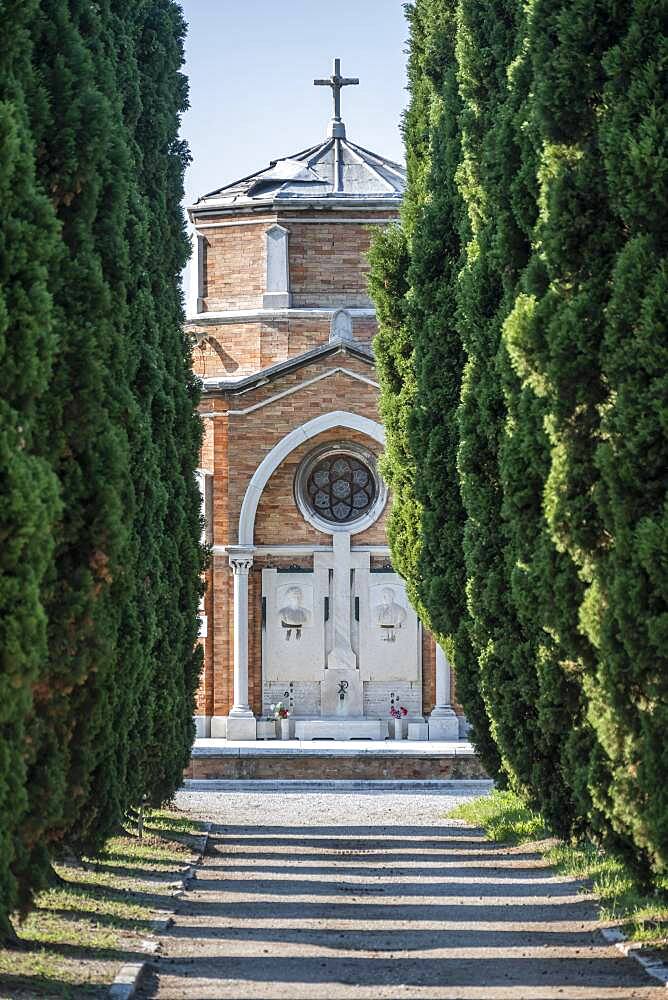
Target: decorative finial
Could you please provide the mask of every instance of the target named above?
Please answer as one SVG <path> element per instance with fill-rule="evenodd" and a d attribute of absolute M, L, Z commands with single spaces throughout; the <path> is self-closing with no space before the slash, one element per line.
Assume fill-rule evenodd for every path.
<path fill-rule="evenodd" d="M 314 80 L 314 85 L 319 86 L 327 86 L 331 88 L 333 93 L 334 107 L 334 115 L 331 124 L 330 135 L 335 138 L 345 138 L 346 134 L 345 125 L 342 121 L 341 117 L 340 96 L 341 89 L 346 86 L 359 84 L 359 78 L 345 78 L 341 76 L 340 69 L 340 59 L 337 58 L 333 60 L 333 72 L 331 77 L 327 79 L 318 79 Z"/>

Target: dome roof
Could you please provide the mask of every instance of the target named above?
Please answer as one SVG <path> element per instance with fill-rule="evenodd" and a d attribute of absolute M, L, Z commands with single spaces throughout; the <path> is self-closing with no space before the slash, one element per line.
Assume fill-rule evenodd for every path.
<path fill-rule="evenodd" d="M 347 140 L 343 129 L 343 135 L 331 135 L 319 144 L 297 153 L 271 162 L 266 168 L 207 194 L 190 207 L 191 215 L 201 215 L 209 212 L 256 206 L 260 208 L 289 206 L 304 207 L 317 203 L 318 208 L 343 204 L 370 207 L 398 207 L 402 199 L 406 183 L 406 173 L 404 167 Z"/>

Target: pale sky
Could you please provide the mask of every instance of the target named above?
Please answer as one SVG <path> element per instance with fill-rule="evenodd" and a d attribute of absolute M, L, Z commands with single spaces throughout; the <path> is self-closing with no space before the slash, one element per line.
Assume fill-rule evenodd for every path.
<path fill-rule="evenodd" d="M 329 77 L 334 56 L 342 59 L 342 75 L 360 78 L 360 85 L 342 90 L 342 114 L 350 140 L 401 163 L 404 158 L 399 126 L 406 100 L 405 50 L 408 31 L 401 0 L 181 0 L 188 26 L 186 71 L 190 81 L 190 109 L 183 118 L 183 134 L 190 146 L 193 162 L 186 176 L 186 204 L 214 189 L 266 166 L 270 160 L 289 155 L 321 141 L 332 114 L 331 89 L 313 86 L 313 79 Z"/>

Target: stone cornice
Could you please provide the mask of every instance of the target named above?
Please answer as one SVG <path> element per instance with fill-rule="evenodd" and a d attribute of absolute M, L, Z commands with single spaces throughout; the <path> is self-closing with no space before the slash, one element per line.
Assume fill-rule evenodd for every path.
<path fill-rule="evenodd" d="M 251 322 L 268 322 L 280 320 L 301 319 L 329 319 L 343 307 L 354 318 L 375 318 L 376 312 L 374 308 L 360 307 L 334 306 L 332 307 L 300 307 L 275 309 L 267 308 L 261 308 L 200 313 L 186 318 L 186 327 L 212 325 L 220 325 Z"/>

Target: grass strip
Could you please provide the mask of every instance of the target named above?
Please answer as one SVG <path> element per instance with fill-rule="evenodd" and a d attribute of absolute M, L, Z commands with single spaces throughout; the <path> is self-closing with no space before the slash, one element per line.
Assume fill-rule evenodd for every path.
<path fill-rule="evenodd" d="M 648 893 L 638 887 L 629 869 L 621 862 L 590 843 L 571 845 L 556 840 L 550 833 L 540 815 L 527 807 L 519 796 L 510 791 L 494 790 L 490 795 L 463 803 L 447 814 L 449 818 L 458 819 L 482 828 L 491 840 L 514 844 L 534 842 L 549 863 L 561 874 L 587 881 L 591 886 L 583 891 L 593 891 L 600 901 L 602 919 L 619 923 L 629 940 L 662 946 L 668 945 L 668 877 L 659 878 L 652 892 Z"/>
<path fill-rule="evenodd" d="M 85 868 L 53 865 L 63 883 L 39 894 L 35 907 L 17 930 L 23 945 L 22 950 L 0 949 L 0 999 L 27 1000 L 34 998 L 69 1000 L 104 997 L 120 966 L 125 963 L 143 961 L 147 956 L 140 943 L 151 933 L 152 921 L 173 908 L 173 884 L 195 858 L 194 839 L 201 831 L 201 825 L 174 811 L 160 810 L 147 814 L 142 840 L 135 837 L 130 823 L 127 836 L 112 837 L 99 857 L 84 860 Z"/>

